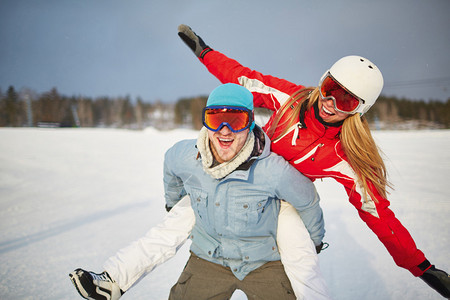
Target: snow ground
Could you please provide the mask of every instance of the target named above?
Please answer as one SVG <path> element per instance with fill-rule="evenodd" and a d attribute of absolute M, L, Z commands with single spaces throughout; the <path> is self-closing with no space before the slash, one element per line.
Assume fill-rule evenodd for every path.
<path fill-rule="evenodd" d="M 81 299 L 70 282 L 68 273 L 78 267 L 100 272 L 104 261 L 119 249 L 141 236 L 152 226 L 160 221 L 165 213 L 163 196 L 162 167 L 164 152 L 176 141 L 187 138 L 196 138 L 198 132 L 187 130 L 161 132 L 151 129 L 136 131 L 112 129 L 65 129 L 1 128 L 0 136 L 0 299 Z M 414 238 L 418 247 L 424 251 L 428 259 L 439 268 L 450 271 L 448 251 L 450 247 L 450 200 L 447 192 L 450 170 L 450 130 L 433 131 L 376 131 L 373 135 L 386 155 L 390 178 L 396 188 L 390 196 L 392 209 Z M 331 180 L 316 183 L 322 200 L 327 230 L 325 239 L 331 246 L 319 255 L 322 270 L 334 299 L 443 299 L 419 279 L 415 278 L 407 271 L 397 267 L 384 247 L 357 215 L 355 210 L 348 202 L 343 188 Z M 170 288 L 176 281 L 188 257 L 188 245 L 185 245 L 177 256 L 158 268 L 124 295 L 123 299 L 167 299 Z M 247 299 L 242 293 L 236 292 L 232 299 Z"/>

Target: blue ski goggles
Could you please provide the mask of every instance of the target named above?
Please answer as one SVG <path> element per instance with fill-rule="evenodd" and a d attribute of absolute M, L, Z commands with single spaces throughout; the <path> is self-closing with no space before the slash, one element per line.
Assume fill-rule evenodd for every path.
<path fill-rule="evenodd" d="M 225 106 L 208 106 L 203 109 L 202 117 L 203 125 L 208 129 L 215 132 L 220 130 L 223 126 L 227 126 L 231 131 L 236 133 L 244 130 L 250 127 L 253 122 L 253 112 L 250 110 L 243 107 Z"/>

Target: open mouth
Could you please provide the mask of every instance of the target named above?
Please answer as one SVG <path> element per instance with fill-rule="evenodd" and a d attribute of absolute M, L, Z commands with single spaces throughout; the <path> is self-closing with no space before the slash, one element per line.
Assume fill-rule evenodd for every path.
<path fill-rule="evenodd" d="M 222 147 L 226 148 L 230 146 L 233 143 L 234 139 L 230 138 L 218 138 L 219 143 Z"/>
<path fill-rule="evenodd" d="M 322 106 L 322 110 L 326 115 L 331 116 L 336 115 L 330 111 L 328 109 L 327 110 L 325 106 Z"/>

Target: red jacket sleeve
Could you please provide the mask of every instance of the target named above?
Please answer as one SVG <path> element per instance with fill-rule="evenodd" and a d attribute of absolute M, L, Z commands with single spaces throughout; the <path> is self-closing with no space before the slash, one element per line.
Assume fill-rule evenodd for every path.
<path fill-rule="evenodd" d="M 234 83 L 239 84 L 247 88 L 254 95 L 254 107 L 263 107 L 275 111 L 288 99 L 291 94 L 304 87 L 282 79 L 261 73 L 243 66 L 235 60 L 229 58 L 223 54 L 217 51 L 210 51 L 200 60 L 206 67 L 210 73 L 214 75 L 221 83 Z"/>
<path fill-rule="evenodd" d="M 375 207 L 374 211 L 370 212 L 370 209 L 364 209 L 364 205 L 361 199 L 361 195 L 355 191 L 353 180 L 349 180 L 341 177 L 334 177 L 338 182 L 343 184 L 349 197 L 349 201 L 358 211 L 359 216 L 376 235 L 386 248 L 398 266 L 408 269 L 414 276 L 418 276 L 422 275 L 424 271 L 418 266 L 426 260 L 425 255 L 417 248 L 415 243 L 409 232 L 400 222 L 389 208 L 390 202 L 377 193 L 372 184 L 369 185 L 376 198 L 372 203 Z"/>

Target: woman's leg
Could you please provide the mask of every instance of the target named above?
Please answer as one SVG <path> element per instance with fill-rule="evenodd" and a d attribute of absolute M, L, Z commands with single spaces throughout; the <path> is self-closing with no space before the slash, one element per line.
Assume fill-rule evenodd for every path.
<path fill-rule="evenodd" d="M 120 288 L 125 291 L 138 282 L 156 267 L 173 257 L 177 251 L 186 241 L 195 223 L 195 216 L 191 207 L 190 198 L 187 196 L 181 200 L 168 212 L 163 221 L 148 231 L 143 237 L 117 252 L 114 256 L 109 258 L 104 264 L 104 268 L 115 282 L 117 282 Z"/>
<path fill-rule="evenodd" d="M 315 247 L 306 228 L 296 210 L 292 205 L 284 201 L 281 201 L 281 207 L 278 221 L 277 240 L 282 262 L 297 299 L 321 299 L 319 300 L 331 299 L 328 294 L 326 283 L 320 271 L 318 259 Z"/>

